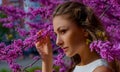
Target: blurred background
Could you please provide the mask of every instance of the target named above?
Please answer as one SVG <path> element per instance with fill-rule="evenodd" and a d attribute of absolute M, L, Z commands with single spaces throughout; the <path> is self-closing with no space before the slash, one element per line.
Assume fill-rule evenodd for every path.
<path fill-rule="evenodd" d="M 18 7 L 23 9 L 27 12 L 29 7 L 39 7 L 40 6 L 39 3 L 35 2 L 31 2 L 30 0 L 0 0 L 0 6 L 6 5 L 7 6 L 12 5 L 16 7 Z M 9 45 L 11 43 L 12 39 L 16 39 L 20 38 L 18 34 L 19 33 L 16 33 L 14 29 L 10 29 L 3 27 L 2 26 L 0 23 L 0 42 L 4 42 Z M 38 54 L 35 48 L 31 48 L 26 51 L 24 51 L 24 55 L 18 58 L 17 61 L 20 65 L 25 66 L 31 63 L 32 61 L 33 63 L 33 59 L 32 58 L 37 55 L 38 55 Z M 8 72 L 9 70 L 8 64 L 4 62 L 0 61 L 0 72 Z M 40 66 L 41 62 L 41 61 L 40 61 L 32 66 L 34 67 L 30 69 L 39 68 L 41 65 Z M 28 21 L 27 17 L 26 19 L 15 22 L 18 23 L 22 26 L 24 26 L 24 24 L 23 24 L 25 20 Z M 4 15 L 0 14 L 0 17 L 4 17 Z M 33 20 L 34 21 L 38 20 L 37 19 L 37 18 Z M 27 26 L 24 27 L 27 29 Z"/>

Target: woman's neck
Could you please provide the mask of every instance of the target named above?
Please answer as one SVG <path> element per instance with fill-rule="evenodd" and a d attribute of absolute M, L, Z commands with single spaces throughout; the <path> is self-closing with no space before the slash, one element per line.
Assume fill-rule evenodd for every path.
<path fill-rule="evenodd" d="M 83 51 L 81 55 L 80 53 L 81 61 L 78 65 L 81 66 L 88 64 L 93 61 L 101 58 L 100 57 L 95 51 L 92 52 L 91 53 L 90 48 L 86 48 L 84 53 Z M 86 51 L 86 49 L 87 49 L 87 50 Z"/>

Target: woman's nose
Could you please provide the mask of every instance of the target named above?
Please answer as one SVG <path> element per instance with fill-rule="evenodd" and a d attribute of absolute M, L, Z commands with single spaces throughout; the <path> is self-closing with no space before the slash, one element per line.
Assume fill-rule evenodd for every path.
<path fill-rule="evenodd" d="M 57 37 L 56 40 L 56 45 L 62 47 L 63 43 L 62 39 L 61 39 Z"/>

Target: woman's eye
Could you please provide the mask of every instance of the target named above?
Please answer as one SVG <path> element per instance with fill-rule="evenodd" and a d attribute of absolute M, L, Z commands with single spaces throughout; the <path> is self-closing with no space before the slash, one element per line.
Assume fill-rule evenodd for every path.
<path fill-rule="evenodd" d="M 67 31 L 65 30 L 61 30 L 60 33 L 63 34 Z"/>

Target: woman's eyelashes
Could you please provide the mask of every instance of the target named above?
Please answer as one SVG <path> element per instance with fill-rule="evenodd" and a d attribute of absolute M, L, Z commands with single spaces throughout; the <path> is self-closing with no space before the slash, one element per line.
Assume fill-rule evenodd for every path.
<path fill-rule="evenodd" d="M 59 31 L 56 33 L 54 31 L 55 35 L 55 36 L 60 35 L 66 34 L 65 33 L 69 30 L 67 29 L 61 29 L 63 28 L 57 30 Z"/>
<path fill-rule="evenodd" d="M 67 29 L 61 29 L 60 31 L 60 35 L 61 33 L 62 35 L 66 33 Z"/>

